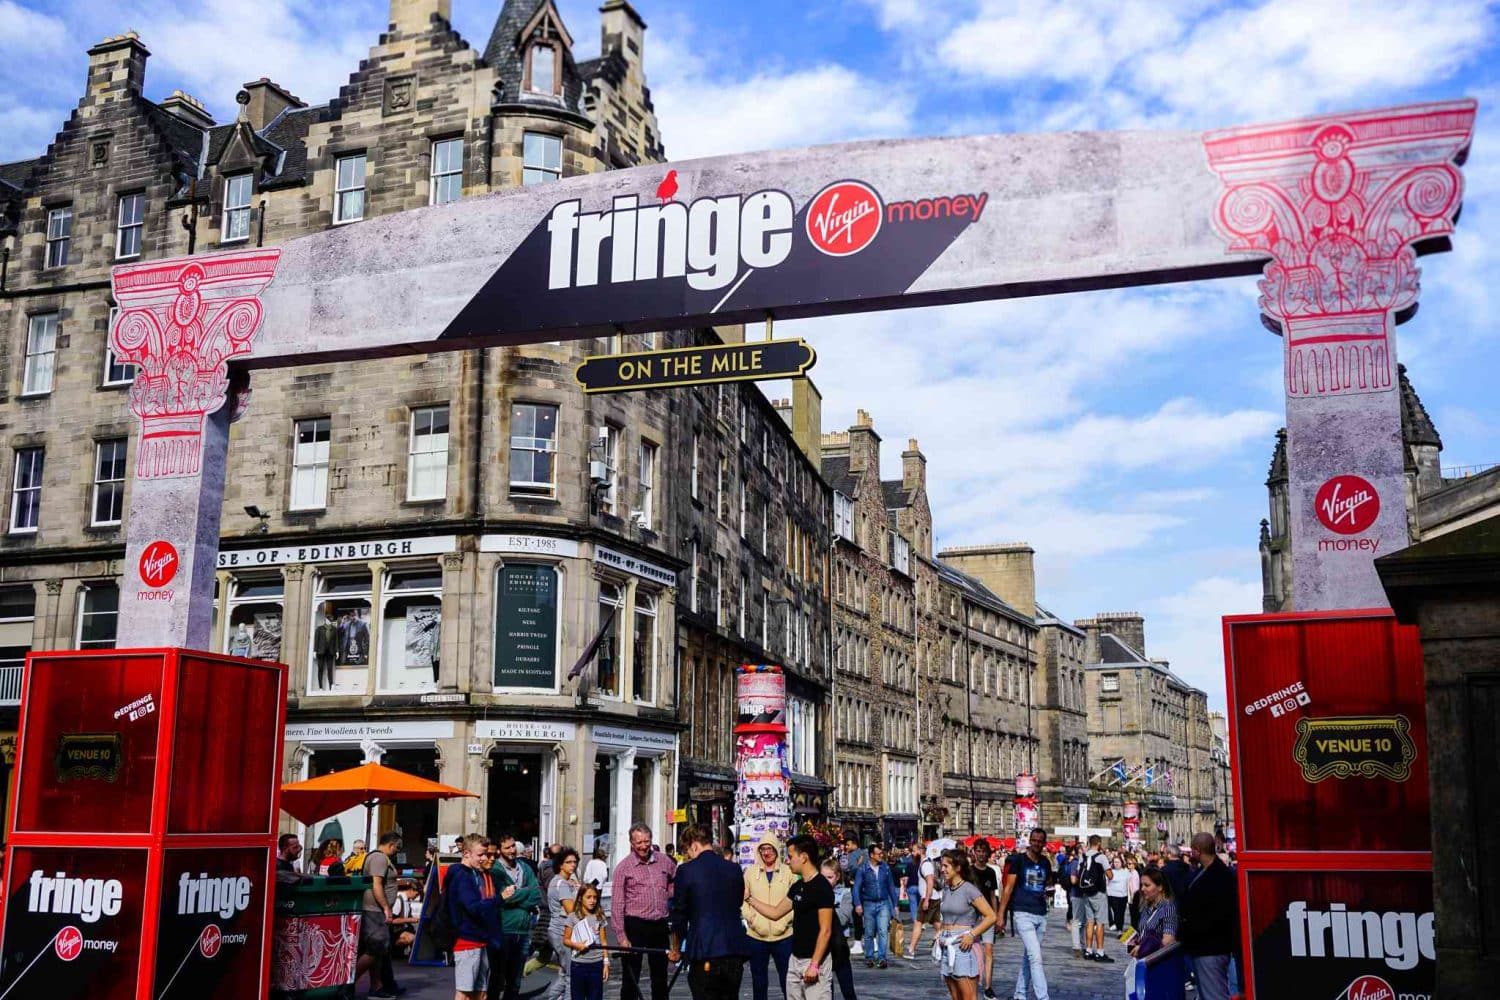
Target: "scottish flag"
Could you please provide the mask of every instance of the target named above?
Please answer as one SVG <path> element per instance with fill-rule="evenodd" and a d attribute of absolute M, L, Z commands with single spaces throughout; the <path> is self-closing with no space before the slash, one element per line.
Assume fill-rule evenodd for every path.
<path fill-rule="evenodd" d="M 1112 773 L 1117 781 L 1123 782 L 1128 778 L 1125 759 L 1121 759 L 1112 766 Z"/>
<path fill-rule="evenodd" d="M 1155 778 L 1155 771 L 1154 764 L 1146 768 L 1144 775 L 1144 787 L 1149 788 L 1154 784 Z"/>

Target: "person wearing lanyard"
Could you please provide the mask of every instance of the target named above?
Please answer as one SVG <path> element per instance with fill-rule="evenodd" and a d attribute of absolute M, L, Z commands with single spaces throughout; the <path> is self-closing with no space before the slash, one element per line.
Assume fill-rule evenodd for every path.
<path fill-rule="evenodd" d="M 1149 867 L 1140 873 L 1142 905 L 1138 933 L 1129 950 L 1132 957 L 1142 960 L 1175 943 L 1178 932 L 1178 915 L 1169 878 L 1160 869 Z M 1181 954 L 1175 953 L 1160 958 L 1148 967 L 1146 975 L 1146 995 L 1155 1000 L 1184 1000 L 1186 976 Z"/>
<path fill-rule="evenodd" d="M 996 913 L 972 879 L 970 861 L 965 851 L 958 849 L 942 853 L 939 868 L 944 890 L 939 906 L 940 916 L 938 939 L 942 976 L 952 1000 L 977 1000 L 981 949 L 977 947 L 984 933 L 995 925 Z"/>

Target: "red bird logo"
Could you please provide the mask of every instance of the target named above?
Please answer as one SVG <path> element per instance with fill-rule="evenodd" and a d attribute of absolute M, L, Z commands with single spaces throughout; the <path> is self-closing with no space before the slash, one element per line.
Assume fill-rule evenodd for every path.
<path fill-rule="evenodd" d="M 656 192 L 657 197 L 664 203 L 672 200 L 678 191 L 677 174 L 676 169 L 670 169 Z"/>

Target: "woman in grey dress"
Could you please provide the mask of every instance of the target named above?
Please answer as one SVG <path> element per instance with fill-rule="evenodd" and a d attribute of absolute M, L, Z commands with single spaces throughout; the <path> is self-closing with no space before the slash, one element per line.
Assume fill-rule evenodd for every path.
<path fill-rule="evenodd" d="M 952 1000 L 977 1000 L 981 948 L 977 948 L 985 931 L 996 924 L 996 914 L 972 878 L 970 861 L 964 850 L 950 850 L 943 853 L 940 866 L 944 889 L 940 910 L 941 918 L 936 950 L 945 984 Z"/>
<path fill-rule="evenodd" d="M 547 891 L 549 914 L 548 939 L 560 963 L 560 973 L 546 994 L 544 1000 L 562 1000 L 569 995 L 570 968 L 573 952 L 563 944 L 567 917 L 572 914 L 580 884 L 577 878 L 579 855 L 573 848 L 565 847 L 557 853 L 556 872 L 549 883 Z"/>

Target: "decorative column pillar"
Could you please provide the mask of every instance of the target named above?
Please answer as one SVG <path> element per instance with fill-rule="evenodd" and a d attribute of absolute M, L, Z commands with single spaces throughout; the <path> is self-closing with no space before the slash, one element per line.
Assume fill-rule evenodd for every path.
<path fill-rule="evenodd" d="M 633 815 L 633 782 L 636 769 L 636 752 L 632 747 L 613 758 L 615 770 L 613 788 L 614 801 L 611 806 L 613 840 L 611 846 L 611 868 L 623 860 L 630 849 L 629 830 L 635 819 Z"/>
<path fill-rule="evenodd" d="M 208 648 L 231 409 L 223 407 L 229 394 L 228 361 L 249 354 L 263 318 L 258 296 L 273 277 L 280 250 L 252 249 L 219 254 L 117 266 L 111 273 L 112 293 L 121 310 L 109 333 L 111 346 L 120 361 L 137 365 L 139 372 L 129 394 L 131 409 L 142 421 L 133 478 L 119 616 L 118 644 L 121 648 L 174 647 Z"/>
<path fill-rule="evenodd" d="M 1263 321 L 1284 338 L 1294 608 L 1301 611 L 1385 606 L 1387 602 L 1373 567 L 1373 558 L 1403 548 L 1409 543 L 1394 326 L 1414 312 L 1420 284 L 1415 251 L 1450 234 L 1461 203 L 1462 178 L 1456 164 L 1470 143 L 1476 104 L 1465 100 L 1205 133 L 1208 163 L 1226 185 L 1214 222 L 1233 252 L 1260 252 L 1271 257 L 1260 285 Z"/>

